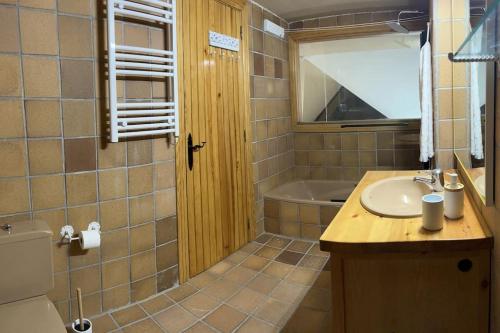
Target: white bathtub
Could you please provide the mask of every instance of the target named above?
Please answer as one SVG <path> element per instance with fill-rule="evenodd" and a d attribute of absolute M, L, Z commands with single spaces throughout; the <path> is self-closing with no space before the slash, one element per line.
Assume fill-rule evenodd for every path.
<path fill-rule="evenodd" d="M 350 181 L 310 180 L 301 180 L 287 183 L 280 186 L 264 194 L 264 198 L 298 203 L 303 204 L 335 205 L 345 202 L 354 189 L 358 182 Z"/>

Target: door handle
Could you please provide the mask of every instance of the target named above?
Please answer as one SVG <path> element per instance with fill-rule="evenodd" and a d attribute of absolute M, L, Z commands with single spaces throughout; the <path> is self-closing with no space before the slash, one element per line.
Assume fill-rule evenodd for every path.
<path fill-rule="evenodd" d="M 188 136 L 188 141 L 187 139 L 188 147 L 188 162 L 189 170 L 192 170 L 194 161 L 193 153 L 196 152 L 197 152 L 203 148 L 205 146 L 206 142 L 202 142 L 201 144 L 193 145 L 193 142 L 191 132 Z"/>

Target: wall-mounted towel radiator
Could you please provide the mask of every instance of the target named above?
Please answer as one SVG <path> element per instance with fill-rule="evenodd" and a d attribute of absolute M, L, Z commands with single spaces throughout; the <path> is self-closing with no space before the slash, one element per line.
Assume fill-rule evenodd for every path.
<path fill-rule="evenodd" d="M 108 53 L 109 106 L 110 134 L 111 142 L 118 142 L 119 138 L 138 137 L 173 133 L 178 137 L 178 107 L 177 60 L 176 7 L 175 0 L 107 0 Z M 133 18 L 140 21 L 171 25 L 171 41 L 165 50 L 119 45 L 115 44 L 115 20 L 117 16 Z M 173 100 L 159 102 L 151 101 L 129 101 L 117 102 L 116 78 L 125 79 L 131 77 L 160 78 L 165 79 L 173 84 Z"/>

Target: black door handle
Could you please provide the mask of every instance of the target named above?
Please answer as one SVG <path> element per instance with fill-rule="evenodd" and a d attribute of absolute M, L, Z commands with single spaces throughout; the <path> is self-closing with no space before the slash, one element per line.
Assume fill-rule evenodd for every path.
<path fill-rule="evenodd" d="M 188 136 L 188 161 L 189 170 L 192 170 L 193 166 L 193 152 L 197 152 L 205 146 L 206 142 L 202 142 L 202 144 L 194 145 L 193 146 L 193 142 L 191 132 Z"/>

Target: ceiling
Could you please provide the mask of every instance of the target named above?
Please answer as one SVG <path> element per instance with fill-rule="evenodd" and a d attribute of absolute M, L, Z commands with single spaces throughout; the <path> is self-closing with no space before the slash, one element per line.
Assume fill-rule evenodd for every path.
<path fill-rule="evenodd" d="M 384 10 L 391 9 L 419 9 L 427 10 L 429 1 L 427 0 L 305 0 L 256 0 L 256 2 L 290 22 L 294 20 L 330 15 L 338 13 Z"/>

